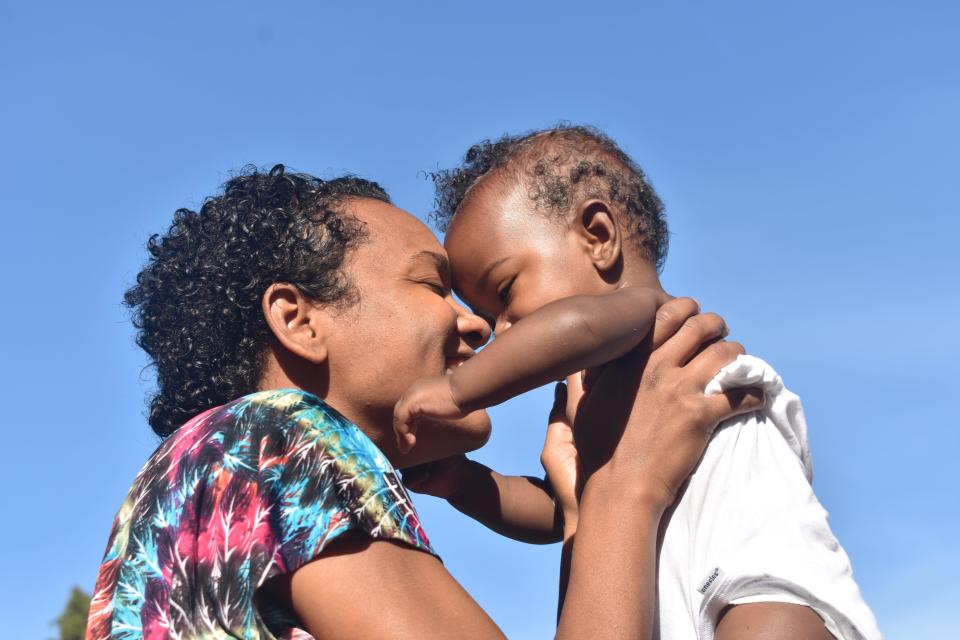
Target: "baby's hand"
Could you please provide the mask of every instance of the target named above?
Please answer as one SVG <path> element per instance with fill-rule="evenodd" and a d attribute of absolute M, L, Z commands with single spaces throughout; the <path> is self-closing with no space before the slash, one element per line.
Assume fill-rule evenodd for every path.
<path fill-rule="evenodd" d="M 403 483 L 414 492 L 427 494 L 443 499 L 448 499 L 459 491 L 464 482 L 465 469 L 469 460 L 462 454 L 407 468 L 402 470 Z"/>
<path fill-rule="evenodd" d="M 394 423 L 400 453 L 407 454 L 416 443 L 417 424 L 423 418 L 456 419 L 464 417 L 466 413 L 461 410 L 454 398 L 451 387 L 451 376 L 445 375 L 417 380 L 403 395 L 395 406 Z"/>

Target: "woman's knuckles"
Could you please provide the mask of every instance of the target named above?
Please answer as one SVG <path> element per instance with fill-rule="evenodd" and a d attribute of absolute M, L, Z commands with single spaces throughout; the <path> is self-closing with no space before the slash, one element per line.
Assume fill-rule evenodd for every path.
<path fill-rule="evenodd" d="M 693 329 L 701 336 L 706 339 L 722 335 L 725 329 L 725 323 L 721 316 L 713 312 L 705 312 L 694 317 L 689 321 L 693 323 Z"/>

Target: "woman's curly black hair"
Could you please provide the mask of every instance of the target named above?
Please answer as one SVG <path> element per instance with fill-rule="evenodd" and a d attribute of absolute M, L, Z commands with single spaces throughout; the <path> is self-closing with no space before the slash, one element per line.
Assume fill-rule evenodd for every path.
<path fill-rule="evenodd" d="M 494 141 L 484 140 L 469 148 L 460 167 L 430 173 L 436 189 L 435 210 L 432 217 L 441 230 L 445 230 L 470 191 L 485 177 L 495 171 L 506 171 L 527 186 L 530 197 L 538 206 L 553 214 L 566 215 L 579 198 L 598 198 L 620 207 L 634 239 L 658 269 L 662 268 L 667 252 L 669 235 L 662 202 L 642 170 L 610 137 L 594 127 L 559 125 L 554 127 L 513 136 L 505 135 Z"/>
<path fill-rule="evenodd" d="M 345 257 L 365 237 L 362 224 L 342 208 L 345 199 L 366 198 L 389 202 L 389 196 L 378 184 L 351 175 L 326 181 L 306 174 L 289 173 L 279 164 L 266 173 L 249 166 L 224 184 L 222 193 L 206 199 L 198 212 L 179 208 L 166 235 L 153 235 L 146 244 L 151 258 L 137 277 L 137 283 L 125 293 L 124 302 L 132 311 L 137 343 L 147 353 L 156 372 L 157 391 L 149 400 L 149 424 L 163 438 L 196 414 L 256 390 L 262 373 L 265 350 L 270 333 L 262 312 L 261 299 L 268 286 L 278 281 L 293 284 L 312 300 L 328 304 L 350 304 L 357 295 L 342 270 Z"/>

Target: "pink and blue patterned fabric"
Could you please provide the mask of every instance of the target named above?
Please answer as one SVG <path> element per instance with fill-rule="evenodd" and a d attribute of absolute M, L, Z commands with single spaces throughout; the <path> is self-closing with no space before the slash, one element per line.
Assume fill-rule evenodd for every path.
<path fill-rule="evenodd" d="M 309 639 L 289 610 L 266 597 L 257 597 L 257 589 L 270 577 L 291 572 L 316 558 L 334 538 L 354 528 L 374 538 L 397 540 L 433 554 L 414 508 L 393 467 L 361 430 L 318 398 L 303 391 L 286 389 L 255 393 L 199 415 L 181 427 L 162 444 L 139 473 L 114 522 L 92 600 L 87 633 L 88 640 L 121 639 Z"/>

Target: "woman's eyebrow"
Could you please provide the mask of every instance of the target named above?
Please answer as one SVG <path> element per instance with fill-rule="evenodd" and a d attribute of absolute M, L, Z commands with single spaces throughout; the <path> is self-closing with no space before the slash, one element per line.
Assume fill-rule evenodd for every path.
<path fill-rule="evenodd" d="M 410 257 L 410 262 L 415 263 L 425 259 L 435 264 L 440 275 L 449 281 L 451 271 L 448 258 L 443 254 L 439 252 L 429 250 L 425 250 L 417 253 Z"/>

